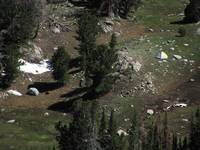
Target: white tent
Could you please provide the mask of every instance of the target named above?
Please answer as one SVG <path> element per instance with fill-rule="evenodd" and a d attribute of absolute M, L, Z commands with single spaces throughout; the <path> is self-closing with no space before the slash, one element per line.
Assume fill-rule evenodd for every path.
<path fill-rule="evenodd" d="M 168 55 L 164 52 L 163 51 L 159 52 L 156 56 L 157 59 L 163 60 L 168 59 Z"/>

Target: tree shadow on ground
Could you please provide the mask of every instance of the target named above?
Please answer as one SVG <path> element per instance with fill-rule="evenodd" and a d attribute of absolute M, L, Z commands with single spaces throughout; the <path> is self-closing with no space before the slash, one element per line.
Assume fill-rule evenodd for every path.
<path fill-rule="evenodd" d="M 83 88 L 78 88 L 66 94 L 61 95 L 62 98 L 65 98 L 65 101 L 56 103 L 48 107 L 49 110 L 55 111 L 59 112 L 72 113 L 74 109 L 74 102 L 76 102 L 78 100 L 87 101 L 91 101 L 103 96 L 108 93 L 100 93 L 94 92 L 96 91 L 92 88 L 85 87 Z"/>
<path fill-rule="evenodd" d="M 88 88 L 89 87 L 85 87 L 81 88 L 78 88 L 74 90 L 69 92 L 69 93 L 64 94 L 59 97 L 63 98 L 67 98 L 66 99 L 76 96 L 77 96 L 86 92 L 87 92 Z"/>
<path fill-rule="evenodd" d="M 62 83 L 54 82 L 36 82 L 28 86 L 28 88 L 32 88 L 33 87 L 37 89 L 38 89 L 39 92 L 42 93 L 55 90 L 60 88 L 64 86 Z"/>
<path fill-rule="evenodd" d="M 184 17 L 184 19 L 177 21 L 170 22 L 170 24 L 182 25 L 189 24 L 198 23 L 196 21 L 189 19 L 185 19 Z"/>
<path fill-rule="evenodd" d="M 74 109 L 74 105 L 73 105 L 76 100 L 80 99 L 80 97 L 76 97 L 78 98 L 73 98 L 67 101 L 64 101 L 53 104 L 48 107 L 48 110 L 59 112 L 66 113 L 72 113 Z"/>

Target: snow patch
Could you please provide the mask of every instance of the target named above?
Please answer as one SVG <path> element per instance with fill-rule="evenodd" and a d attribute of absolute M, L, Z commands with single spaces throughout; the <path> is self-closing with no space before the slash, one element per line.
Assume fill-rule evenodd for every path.
<path fill-rule="evenodd" d="M 41 60 L 39 64 L 35 63 L 30 63 L 22 59 L 18 60 L 23 64 L 19 67 L 20 71 L 27 73 L 34 74 L 36 74 L 34 75 L 40 74 L 51 71 L 50 66 L 49 60 L 47 59 L 46 59 L 42 61 Z"/>

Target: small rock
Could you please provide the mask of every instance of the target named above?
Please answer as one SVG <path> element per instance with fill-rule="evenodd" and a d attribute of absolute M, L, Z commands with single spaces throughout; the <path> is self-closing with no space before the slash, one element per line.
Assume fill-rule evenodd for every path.
<path fill-rule="evenodd" d="M 104 23 L 108 25 L 109 25 L 113 26 L 114 24 L 114 22 L 110 20 L 106 20 Z"/>
<path fill-rule="evenodd" d="M 186 122 L 190 121 L 187 119 L 182 119 L 182 121 Z"/>
<path fill-rule="evenodd" d="M 7 121 L 7 123 L 12 124 L 16 122 L 16 120 L 11 120 Z"/>
<path fill-rule="evenodd" d="M 147 114 L 152 115 L 154 114 L 154 110 L 150 109 L 148 109 L 147 112 Z"/>
<path fill-rule="evenodd" d="M 50 113 L 46 112 L 45 111 L 44 116 L 49 116 L 49 114 Z"/>
<path fill-rule="evenodd" d="M 52 32 L 56 34 L 61 32 L 59 28 L 56 27 L 52 29 Z"/>
<path fill-rule="evenodd" d="M 190 82 L 194 82 L 196 80 L 192 78 L 191 77 Z"/>
<path fill-rule="evenodd" d="M 37 96 L 41 93 L 37 90 L 39 89 L 37 89 L 33 87 L 34 88 L 29 88 L 28 90 L 28 94 L 33 96 Z"/>
<path fill-rule="evenodd" d="M 178 60 L 182 59 L 182 56 L 178 55 L 173 55 L 174 58 Z"/>
<path fill-rule="evenodd" d="M 117 133 L 120 137 L 122 135 L 127 136 L 128 134 L 128 133 L 121 129 L 117 131 Z"/>
<path fill-rule="evenodd" d="M 20 96 L 21 96 L 23 95 L 19 92 L 15 90 L 8 90 L 7 93 L 11 95 Z"/>

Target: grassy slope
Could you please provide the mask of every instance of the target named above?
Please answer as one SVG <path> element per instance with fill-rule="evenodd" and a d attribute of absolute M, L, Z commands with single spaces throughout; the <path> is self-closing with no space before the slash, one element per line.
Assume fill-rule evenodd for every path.
<path fill-rule="evenodd" d="M 147 34 L 144 40 L 134 39 L 128 40 L 125 44 L 121 42 L 120 46 L 127 45 L 130 49 L 130 53 L 134 56 L 141 57 L 145 63 L 143 70 L 152 72 L 156 75 L 157 79 L 161 79 L 158 84 L 163 83 L 172 79 L 174 80 L 174 76 L 179 73 L 184 74 L 188 74 L 190 69 L 194 67 L 190 65 L 185 65 L 181 62 L 177 61 L 171 61 L 172 54 L 179 54 L 188 59 L 198 61 L 200 56 L 199 49 L 199 38 L 194 33 L 197 27 L 196 25 L 170 25 L 170 22 L 179 20 L 183 17 L 176 16 L 183 11 L 186 0 L 179 1 L 169 0 L 143 0 L 143 4 L 136 14 L 137 23 L 147 28 L 153 28 L 155 32 Z M 7 111 L 0 114 L 0 150 L 7 150 L 11 149 L 22 150 L 35 149 L 33 150 L 48 149 L 54 145 L 54 135 L 55 131 L 54 127 L 55 121 L 62 120 L 69 121 L 68 117 L 63 117 L 62 113 L 56 113 L 50 112 L 50 117 L 44 117 L 43 115 L 46 110 L 23 110 Z M 145 113 L 146 109 L 144 109 L 145 104 L 154 105 L 151 101 L 151 99 L 145 99 L 133 97 L 126 98 L 122 98 L 118 96 L 110 96 L 102 99 L 101 104 L 110 108 L 116 108 L 120 126 L 125 128 L 129 125 L 130 121 L 123 121 L 127 118 L 131 118 L 132 110 L 131 104 L 140 111 Z M 194 107 L 189 107 L 182 109 L 177 109 L 169 113 L 170 124 L 175 130 L 183 132 L 186 130 L 181 128 L 182 123 L 181 118 L 189 118 L 190 114 Z M 162 45 L 162 49 L 169 53 L 170 61 L 162 64 L 158 63 L 154 56 L 161 49 L 155 46 L 158 45 Z M 181 26 L 185 27 L 187 31 L 187 35 L 182 38 L 175 37 L 177 29 Z M 160 78 L 163 74 L 163 68 L 168 68 L 169 72 L 164 77 Z M 7 124 L 6 121 L 11 119 L 15 119 L 18 121 L 14 124 Z M 166 40 L 176 40 L 174 44 L 167 45 Z M 168 48 L 175 47 L 175 52 L 171 52 Z M 182 43 L 188 43 L 190 47 L 185 47 Z M 161 29 L 171 31 L 164 32 L 160 32 Z M 148 122 L 152 119 L 146 119 Z M 169 14 L 175 14 L 173 15 L 167 15 Z"/>

